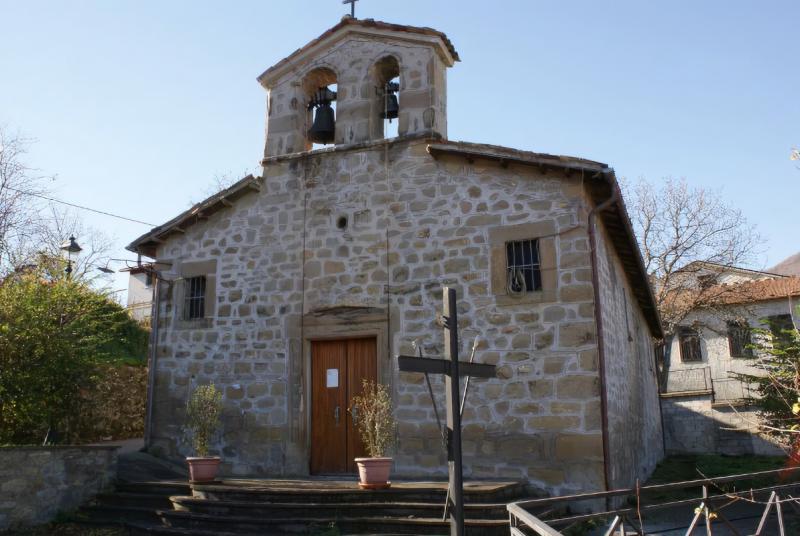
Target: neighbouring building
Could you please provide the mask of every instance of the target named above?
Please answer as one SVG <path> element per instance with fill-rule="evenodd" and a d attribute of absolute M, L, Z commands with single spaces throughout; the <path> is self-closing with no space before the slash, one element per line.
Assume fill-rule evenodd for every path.
<path fill-rule="evenodd" d="M 155 275 L 153 263 L 142 263 L 136 266 L 123 268 L 119 272 L 129 272 L 129 282 L 126 307 L 133 319 L 142 322 L 148 322 L 151 318 L 153 298 L 154 282 Z"/>
<path fill-rule="evenodd" d="M 437 30 L 347 18 L 257 77 L 268 93 L 263 175 L 247 177 L 133 241 L 128 249 L 159 261 L 158 279 L 153 383 L 148 414 L 148 449 L 172 459 L 189 453 L 183 434 L 183 411 L 192 386 L 212 381 L 225 391 L 225 417 L 217 447 L 226 474 L 288 476 L 350 473 L 361 449 L 348 408 L 363 379 L 377 379 L 391 387 L 398 421 L 393 473 L 399 478 L 445 476 L 446 457 L 423 375 L 399 372 L 395 355 L 412 353 L 415 341 L 428 357 L 442 354 L 440 315 L 443 284 L 457 289 L 463 356 L 478 334 L 482 337 L 475 361 L 497 365 L 496 379 L 473 381 L 464 416 L 464 458 L 466 477 L 520 479 L 551 493 L 626 486 L 646 477 L 664 453 L 653 343 L 663 333 L 638 248 L 613 170 L 600 162 L 448 140 L 446 70 L 460 59 L 450 39 Z M 387 137 L 387 119 L 396 116 L 397 136 Z M 433 388 L 443 405 L 444 383 L 435 378 Z"/>
<path fill-rule="evenodd" d="M 703 263 L 699 268 L 691 272 L 698 282 L 697 291 L 706 293 L 710 298 L 694 309 L 681 322 L 665 350 L 661 389 L 661 399 L 667 453 L 782 454 L 782 450 L 774 441 L 759 433 L 759 417 L 751 399 L 757 395 L 753 386 L 739 380 L 734 374 L 764 375 L 765 371 L 758 363 L 758 351 L 752 347 L 762 335 L 752 332 L 754 328 L 768 331 L 774 337 L 798 323 L 793 313 L 800 302 L 800 278 L 783 276 L 773 273 Z"/>

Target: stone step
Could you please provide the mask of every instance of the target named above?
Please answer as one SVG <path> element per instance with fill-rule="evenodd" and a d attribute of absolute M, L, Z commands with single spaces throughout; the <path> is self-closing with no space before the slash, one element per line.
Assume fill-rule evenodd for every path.
<path fill-rule="evenodd" d="M 118 491 L 110 493 L 103 493 L 96 496 L 94 500 L 94 505 L 132 507 L 148 507 L 154 509 L 163 509 L 171 507 L 170 495 L 163 494 L 124 492 Z"/>
<path fill-rule="evenodd" d="M 191 494 L 191 487 L 187 481 L 174 481 L 154 481 L 132 482 L 121 482 L 117 484 L 115 488 L 117 492 L 151 494 L 167 496 Z"/>
<path fill-rule="evenodd" d="M 218 501 L 272 503 L 360 503 L 366 500 L 370 502 L 421 502 L 437 504 L 444 504 L 447 491 L 445 482 L 399 482 L 384 490 L 361 490 L 355 482 L 343 481 L 269 481 L 247 480 L 225 480 L 211 484 L 193 484 L 192 489 L 195 497 Z M 518 482 L 472 482 L 465 484 L 464 495 L 465 503 L 508 503 L 524 495 L 524 486 Z"/>
<path fill-rule="evenodd" d="M 449 523 L 439 518 L 387 517 L 378 515 L 358 517 L 343 517 L 333 521 L 326 517 L 282 518 L 239 516 L 222 516 L 176 511 L 161 511 L 157 513 L 166 527 L 218 532 L 223 530 L 239 535 L 284 534 L 304 534 L 315 533 L 324 534 L 327 529 L 333 534 L 351 535 L 364 534 L 440 535 L 449 533 Z M 507 519 L 500 520 L 494 519 L 486 520 L 472 519 L 465 522 L 466 535 L 471 536 L 506 536 L 509 532 L 509 524 Z"/>
<path fill-rule="evenodd" d="M 76 518 L 81 521 L 87 521 L 99 524 L 119 524 L 131 522 L 156 522 L 160 520 L 157 514 L 160 508 L 133 506 L 101 505 L 90 505 L 81 507 L 76 514 Z"/>
<path fill-rule="evenodd" d="M 242 536 L 242 533 L 221 532 L 217 530 L 187 529 L 172 527 L 168 527 L 161 525 L 145 525 L 132 523 L 127 526 L 129 536 Z M 379 536 L 406 536 L 405 534 L 399 533 L 387 533 L 365 532 L 366 533 L 352 534 L 347 536 Z M 283 533 L 271 531 L 268 536 L 294 536 L 294 533 Z M 449 532 L 442 532 L 443 536 L 449 535 Z M 317 536 L 322 536 L 326 533 L 317 533 Z M 258 533 L 258 536 L 264 536 L 264 533 Z"/>
<path fill-rule="evenodd" d="M 393 517 L 437 518 L 443 515 L 444 503 L 418 502 L 383 502 L 361 501 L 356 503 L 350 502 L 303 503 L 299 502 L 278 502 L 272 503 L 245 501 L 222 501 L 182 496 L 170 497 L 174 510 L 220 516 L 283 517 L 302 519 L 308 515 L 317 518 L 336 519 L 342 517 L 358 517 L 375 515 L 378 511 L 382 516 Z M 465 514 L 468 519 L 507 519 L 508 515 L 505 503 L 473 503 L 465 505 Z"/>

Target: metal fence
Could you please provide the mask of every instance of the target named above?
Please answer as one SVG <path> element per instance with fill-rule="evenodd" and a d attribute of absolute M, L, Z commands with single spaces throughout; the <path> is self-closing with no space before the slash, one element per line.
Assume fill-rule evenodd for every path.
<path fill-rule="evenodd" d="M 775 477 L 794 480 L 800 477 L 800 467 L 784 469 L 617 490 L 515 502 L 507 505 L 511 536 L 563 536 L 559 530 L 575 529 L 590 521 L 599 522 L 605 527 L 598 533 L 607 536 L 633 534 L 644 536 L 661 533 L 662 528 L 649 533 L 647 526 L 647 517 L 657 511 L 671 509 L 689 514 L 676 530 L 687 529 L 686 536 L 693 534 L 700 527 L 707 536 L 713 536 L 714 532 L 739 536 L 746 534 L 756 536 L 796 534 L 786 529 L 785 509 L 789 507 L 800 513 L 800 501 L 797 497 L 800 481 L 728 492 L 724 484 L 734 483 L 739 486 L 748 480 L 756 485 L 760 479 Z M 745 503 L 756 511 L 744 520 L 749 526 L 742 528 L 742 520 L 737 520 L 738 527 L 728 519 L 728 513 L 734 504 Z M 650 504 L 642 497 L 682 490 L 698 490 L 695 497 L 682 499 L 666 499 Z M 579 503 L 606 503 L 606 510 L 594 513 L 574 513 L 580 511 Z M 611 507 L 612 503 L 625 505 L 626 500 L 634 506 Z M 681 522 L 676 515 L 675 522 Z"/>
<path fill-rule="evenodd" d="M 709 366 L 696 368 L 673 370 L 669 370 L 664 373 L 665 377 L 662 389 L 664 393 L 702 391 L 711 391 L 713 386 L 711 376 L 711 370 Z"/>

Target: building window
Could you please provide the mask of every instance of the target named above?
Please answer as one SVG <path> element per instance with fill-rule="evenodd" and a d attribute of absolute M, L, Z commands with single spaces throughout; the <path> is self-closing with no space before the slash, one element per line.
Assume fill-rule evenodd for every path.
<path fill-rule="evenodd" d="M 738 358 L 753 358 L 753 352 L 751 346 L 751 334 L 750 327 L 745 321 L 730 321 L 727 323 L 728 329 L 728 339 L 730 356 Z"/>
<path fill-rule="evenodd" d="M 695 329 L 689 328 L 680 328 L 678 333 L 679 337 L 681 361 L 684 362 L 698 362 L 702 361 L 702 355 L 700 343 L 700 338 L 698 333 Z"/>
<path fill-rule="evenodd" d="M 145 286 L 147 287 L 151 287 L 153 283 L 153 274 L 151 271 L 147 271 L 145 275 Z"/>
<path fill-rule="evenodd" d="M 767 321 L 772 337 L 773 345 L 779 347 L 790 345 L 793 339 L 792 331 L 795 329 L 791 314 L 782 314 L 768 317 Z"/>
<path fill-rule="evenodd" d="M 538 240 L 534 239 L 506 242 L 507 289 L 513 295 L 542 290 L 541 272 Z"/>
<path fill-rule="evenodd" d="M 204 318 L 205 314 L 206 276 L 187 277 L 184 281 L 184 319 L 188 320 Z"/>

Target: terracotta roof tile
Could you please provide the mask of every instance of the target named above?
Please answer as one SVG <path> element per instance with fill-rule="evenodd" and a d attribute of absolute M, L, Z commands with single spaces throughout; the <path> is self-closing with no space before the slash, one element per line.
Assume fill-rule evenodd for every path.
<path fill-rule="evenodd" d="M 705 291 L 714 297 L 710 301 L 716 304 L 737 304 L 785 298 L 792 296 L 800 296 L 800 277 L 779 277 L 777 278 L 751 281 L 735 284 L 713 286 Z"/>

